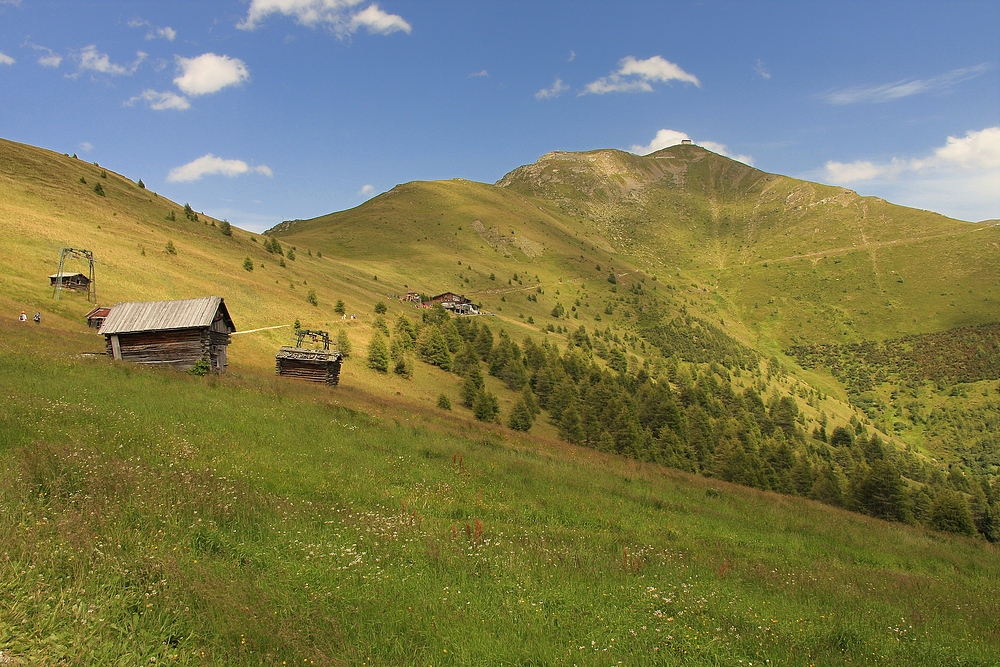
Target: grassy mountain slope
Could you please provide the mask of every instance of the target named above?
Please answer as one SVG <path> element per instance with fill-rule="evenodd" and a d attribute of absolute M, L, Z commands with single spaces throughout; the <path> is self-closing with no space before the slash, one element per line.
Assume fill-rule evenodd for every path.
<path fill-rule="evenodd" d="M 319 391 L 303 383 L 270 381 L 265 373 L 243 369 L 217 380 L 78 357 L 92 345 L 88 333 L 27 326 L 5 317 L 0 328 L 0 536 L 0 653 L 7 664 L 301 664 L 458 665 L 481 664 L 737 664 L 741 661 L 794 665 L 994 664 L 997 660 L 998 564 L 996 545 L 883 522 L 803 500 L 768 494 L 588 450 L 500 436 L 489 426 L 472 426 L 460 437 L 342 408 L 340 391 Z"/>
<path fill-rule="evenodd" d="M 693 145 L 671 147 L 643 157 L 617 151 L 548 154 L 535 163 L 515 169 L 497 183 L 502 187 L 548 200 L 611 240 L 615 249 L 651 273 L 680 272 L 718 291 L 720 311 L 757 331 L 762 345 L 775 340 L 781 347 L 801 338 L 815 342 L 839 342 L 928 332 L 994 320 L 1000 293 L 1000 226 L 956 221 L 934 213 L 906 208 L 847 190 L 765 173 Z"/>
<path fill-rule="evenodd" d="M 417 363 L 412 380 L 370 372 L 363 360 L 377 301 L 387 303 L 389 322 L 420 313 L 390 298 L 406 289 L 465 292 L 496 315 L 475 320 L 518 340 L 553 341 L 564 351 L 578 326 L 609 331 L 600 343 L 626 352 L 629 372 L 671 364 L 652 342 L 656 336 L 687 351 L 738 350 L 725 333 L 755 344 L 753 327 L 733 318 L 729 296 L 691 265 L 672 272 L 643 270 L 644 259 L 619 254 L 614 231 L 529 194 L 463 181 L 406 184 L 356 209 L 276 228 L 285 256 L 264 249 L 266 238 L 234 228 L 228 237 L 212 218 L 186 219 L 181 207 L 104 168 L 37 148 L 0 140 L 0 312 L 0 387 L 6 397 L 0 412 L 2 570 L 0 652 L 23 663 L 176 660 L 186 664 L 255 664 L 304 659 L 320 664 L 450 664 L 547 661 L 695 664 L 769 659 L 794 664 L 927 664 L 996 662 L 996 554 L 993 545 L 856 515 L 796 498 L 759 492 L 565 444 L 544 417 L 523 438 L 502 427 L 478 424 L 464 407 L 447 412 L 434 407 L 442 392 L 457 406 L 459 379 L 436 367 Z M 204 379 L 118 364 L 84 354 L 103 351 L 103 343 L 81 320 L 92 304 L 73 292 L 55 302 L 47 278 L 67 245 L 95 251 L 99 300 L 167 299 L 222 294 L 237 324 L 227 377 Z M 853 418 L 877 422 L 838 398 L 843 384 L 820 368 L 806 371 L 775 361 L 729 377 L 734 388 L 793 400 L 808 433 L 827 415 L 831 429 Z M 979 382 L 965 399 L 947 387 L 909 386 L 908 393 L 876 395 L 903 418 L 926 417 L 908 436 L 928 453 L 959 461 L 964 452 L 936 445 L 950 424 L 986 421 L 997 391 Z M 297 317 L 305 327 L 345 331 L 356 349 L 336 390 L 274 378 L 272 357 Z M 676 377 L 726 378 L 726 370 L 681 362 Z M 505 418 L 518 395 L 487 376 Z M 42 325 L 16 323 L 20 309 L 41 310 Z M 343 322 L 332 307 L 339 298 L 360 318 Z M 650 314 L 677 324 L 668 331 L 651 327 Z M 878 424 L 902 448 L 891 424 Z"/>

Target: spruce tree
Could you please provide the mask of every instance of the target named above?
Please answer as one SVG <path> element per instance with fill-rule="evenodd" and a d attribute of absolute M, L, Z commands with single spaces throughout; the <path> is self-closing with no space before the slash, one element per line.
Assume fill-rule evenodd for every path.
<path fill-rule="evenodd" d="M 476 396 L 472 407 L 474 415 L 478 421 L 494 423 L 499 421 L 499 403 L 495 395 L 484 388 L 479 391 Z"/>
<path fill-rule="evenodd" d="M 511 429 L 524 432 L 529 431 L 534 421 L 535 413 L 526 400 L 524 393 L 522 393 L 521 397 L 515 402 L 508 420 L 508 425 Z"/>
<path fill-rule="evenodd" d="M 384 338 L 378 330 L 374 330 L 368 346 L 368 367 L 381 373 L 388 373 L 389 365 L 390 360 L 389 351 Z"/>
<path fill-rule="evenodd" d="M 352 347 L 351 342 L 345 329 L 340 329 L 337 334 L 337 347 L 345 359 L 351 356 Z"/>

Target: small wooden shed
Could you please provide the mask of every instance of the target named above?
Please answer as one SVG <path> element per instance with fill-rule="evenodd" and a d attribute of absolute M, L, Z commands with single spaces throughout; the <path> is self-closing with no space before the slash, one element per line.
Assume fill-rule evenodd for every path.
<path fill-rule="evenodd" d="M 88 327 L 99 330 L 110 311 L 110 307 L 97 306 L 85 315 L 88 323 Z"/>
<path fill-rule="evenodd" d="M 227 365 L 226 349 L 236 328 L 221 296 L 211 296 L 194 299 L 170 301 L 117 303 L 112 307 L 99 331 L 106 339 L 107 354 L 114 359 L 138 363 L 167 365 L 187 371 L 200 361 L 207 361 L 214 372 L 223 374 Z"/>
<path fill-rule="evenodd" d="M 89 291 L 91 282 L 91 279 L 82 273 L 70 273 L 64 272 L 50 275 L 50 286 L 54 287 L 59 283 L 61 278 L 61 284 L 62 288 L 67 289 Z"/>
<path fill-rule="evenodd" d="M 289 346 L 282 346 L 276 356 L 276 375 L 302 379 L 334 386 L 338 385 L 343 357 L 342 352 L 335 350 L 320 350 Z"/>

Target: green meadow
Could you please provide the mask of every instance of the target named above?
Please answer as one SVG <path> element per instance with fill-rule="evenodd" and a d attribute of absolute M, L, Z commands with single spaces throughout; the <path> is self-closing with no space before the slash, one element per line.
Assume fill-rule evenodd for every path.
<path fill-rule="evenodd" d="M 409 425 L 340 407 L 334 391 L 321 392 L 237 366 L 222 379 L 137 368 L 79 354 L 94 345 L 81 333 L 38 349 L 39 332 L 7 321 L 0 332 L 0 451 L 4 468 L 0 480 L 0 650 L 7 664 L 256 664 L 407 665 L 580 664 L 991 665 L 999 661 L 1000 565 L 995 545 L 879 521 L 804 500 L 764 493 L 566 445 L 517 440 L 486 426 L 469 430 Z"/>
<path fill-rule="evenodd" d="M 0 139 L 0 665 L 550 665 L 1000 665 L 1000 567 L 993 523 L 958 534 L 932 531 L 934 499 L 956 499 L 972 520 L 996 519 L 998 346 L 995 322 L 1000 280 L 1000 227 L 966 223 L 755 170 L 694 147 L 675 147 L 648 159 L 610 151 L 550 154 L 491 185 L 461 180 L 404 184 L 354 209 L 253 234 L 152 193 L 126 176 L 68 156 Z M 702 471 L 710 476 L 738 437 L 726 392 L 758 397 L 760 425 L 784 409 L 789 457 L 866 474 L 873 452 L 900 463 L 911 523 L 892 523 L 800 498 L 726 483 L 568 442 L 549 407 L 523 433 L 504 427 L 523 394 L 476 357 L 484 390 L 496 396 L 501 423 L 480 423 L 463 404 L 463 372 L 411 358 L 411 376 L 369 369 L 368 346 L 374 331 L 423 314 L 395 297 L 408 291 L 465 293 L 489 314 L 470 320 L 524 353 L 542 347 L 577 365 L 579 386 L 667 388 L 712 412 Z M 56 300 L 48 283 L 63 246 L 94 250 L 100 303 L 222 295 L 236 323 L 226 375 L 203 377 L 112 362 L 83 317 L 94 303 L 69 291 Z M 274 352 L 290 342 L 293 322 L 345 339 L 353 349 L 336 389 L 274 377 Z M 849 440 L 885 442 L 870 451 L 833 442 L 838 429 Z M 647 449 L 668 432 L 632 433 Z M 19 311 L 41 312 L 41 324 L 16 322 Z M 423 330 L 457 331 L 454 317 Z M 446 356 L 458 366 L 466 340 Z"/>

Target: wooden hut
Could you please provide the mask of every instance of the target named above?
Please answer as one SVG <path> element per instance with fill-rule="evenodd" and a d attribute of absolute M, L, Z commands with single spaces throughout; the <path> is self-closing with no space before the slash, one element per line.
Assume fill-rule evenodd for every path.
<path fill-rule="evenodd" d="M 335 387 L 339 382 L 343 356 L 341 352 L 336 350 L 320 350 L 289 346 L 282 346 L 276 355 L 276 372 L 278 376 L 290 377 L 323 383 Z"/>
<path fill-rule="evenodd" d="M 99 331 L 106 339 L 107 354 L 114 359 L 138 363 L 167 365 L 184 370 L 192 369 L 200 360 L 208 362 L 212 371 L 224 374 L 227 363 L 226 350 L 235 327 L 222 297 L 212 296 L 194 299 L 170 301 L 117 303 L 112 307 Z"/>
<path fill-rule="evenodd" d="M 50 275 L 50 286 L 54 287 L 59 283 L 61 278 L 61 284 L 62 288 L 67 289 L 80 290 L 89 292 L 91 283 L 91 279 L 82 273 L 70 273 L 64 272 Z"/>
<path fill-rule="evenodd" d="M 109 307 L 96 306 L 85 316 L 88 323 L 88 327 L 96 329 L 100 329 L 103 323 L 110 311 Z"/>

